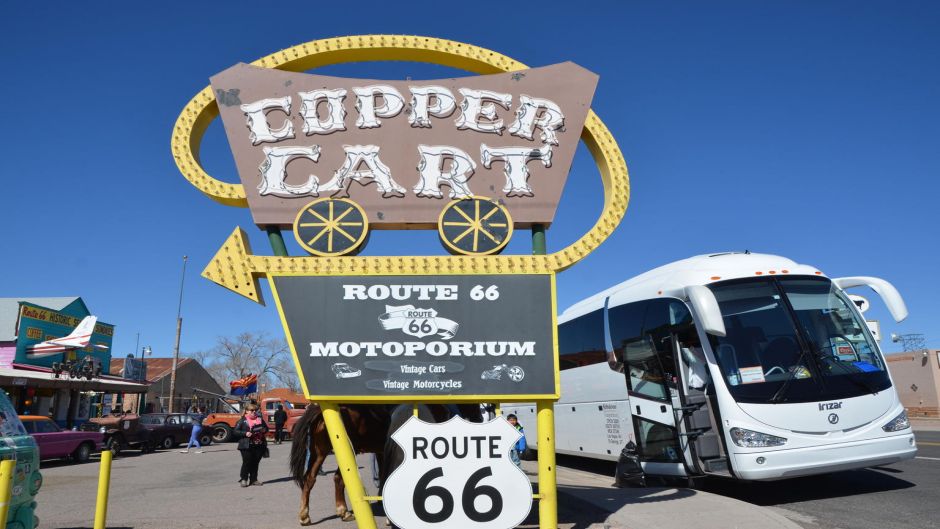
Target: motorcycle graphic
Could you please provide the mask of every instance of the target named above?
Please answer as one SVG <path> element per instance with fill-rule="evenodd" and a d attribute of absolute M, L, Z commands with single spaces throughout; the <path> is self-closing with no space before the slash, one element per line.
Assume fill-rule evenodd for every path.
<path fill-rule="evenodd" d="M 521 381 L 525 375 L 524 370 L 518 366 L 509 366 L 506 364 L 502 364 L 498 365 L 494 365 L 491 369 L 486 370 L 481 373 L 481 380 L 502 380 L 503 376 L 507 376 L 511 380 L 515 382 Z"/>

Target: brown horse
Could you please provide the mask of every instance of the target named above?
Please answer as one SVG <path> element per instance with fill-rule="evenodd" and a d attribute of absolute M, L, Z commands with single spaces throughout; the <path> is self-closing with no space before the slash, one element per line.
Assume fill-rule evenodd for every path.
<path fill-rule="evenodd" d="M 311 521 L 309 515 L 309 496 L 323 463 L 332 450 L 331 443 L 320 408 L 311 404 L 293 428 L 290 461 L 291 472 L 295 482 L 301 487 L 301 509 L 299 514 L 301 525 L 309 525 Z M 340 407 L 340 412 L 347 434 L 356 453 L 374 453 L 379 460 L 379 468 L 382 468 L 382 458 L 389 427 L 389 413 L 384 406 L 349 405 Z M 334 474 L 336 514 L 344 521 L 353 520 L 353 514 L 348 509 L 345 499 L 345 486 L 340 471 Z"/>

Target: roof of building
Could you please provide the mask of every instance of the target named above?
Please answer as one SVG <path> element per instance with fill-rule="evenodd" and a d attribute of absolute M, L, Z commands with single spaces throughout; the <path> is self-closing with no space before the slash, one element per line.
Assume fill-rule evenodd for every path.
<path fill-rule="evenodd" d="M 30 385 L 39 388 L 58 388 L 97 391 L 118 391 L 128 393 L 145 393 L 150 385 L 124 380 L 119 377 L 107 375 L 101 375 L 90 380 L 82 379 L 73 379 L 57 376 L 48 368 L 38 366 L 19 364 L 15 364 L 8 368 L 0 367 L 0 385 L 23 385 L 23 380 L 28 380 Z"/>
<path fill-rule="evenodd" d="M 20 303 L 23 302 L 58 311 L 63 309 L 81 298 L 77 297 L 34 297 L 30 298 L 24 297 L 22 298 L 0 298 L 0 341 L 14 341 L 16 338 Z"/>
<path fill-rule="evenodd" d="M 268 398 L 277 398 L 285 400 L 294 404 L 307 404 L 308 402 L 306 398 L 303 394 L 294 392 L 287 388 L 274 388 L 269 391 L 264 392 L 259 397 L 259 401 Z"/>
<path fill-rule="evenodd" d="M 145 360 L 147 367 L 147 380 L 151 383 L 155 382 L 171 374 L 173 361 L 173 358 L 148 358 Z M 111 358 L 110 371 L 113 374 L 119 374 L 123 370 L 125 358 Z M 190 362 L 195 360 L 183 357 L 178 360 L 177 369 L 179 369 Z"/>
<path fill-rule="evenodd" d="M 931 353 L 940 353 L 940 350 L 936 349 L 927 349 L 925 350 L 911 352 L 889 353 L 885 353 L 885 358 L 888 362 L 911 361 L 924 357 L 924 352 Z"/>

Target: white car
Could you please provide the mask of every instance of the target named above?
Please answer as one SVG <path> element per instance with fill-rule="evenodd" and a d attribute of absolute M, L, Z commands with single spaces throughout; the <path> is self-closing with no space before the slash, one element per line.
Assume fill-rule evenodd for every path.
<path fill-rule="evenodd" d="M 353 378 L 357 377 L 361 375 L 361 370 L 354 369 L 353 367 L 346 363 L 337 363 L 332 365 L 332 369 L 337 379 L 349 378 Z"/>

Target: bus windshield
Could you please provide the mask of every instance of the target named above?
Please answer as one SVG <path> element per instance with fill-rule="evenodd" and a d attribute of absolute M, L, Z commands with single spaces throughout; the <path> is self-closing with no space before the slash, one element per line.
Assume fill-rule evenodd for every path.
<path fill-rule="evenodd" d="M 804 277 L 771 277 L 721 282 L 709 285 L 719 303 L 727 333 L 725 337 L 708 336 L 727 387 L 739 402 L 805 402 L 845 398 L 878 392 L 891 386 L 885 365 L 865 324 L 850 307 L 850 302 L 827 278 Z"/>

